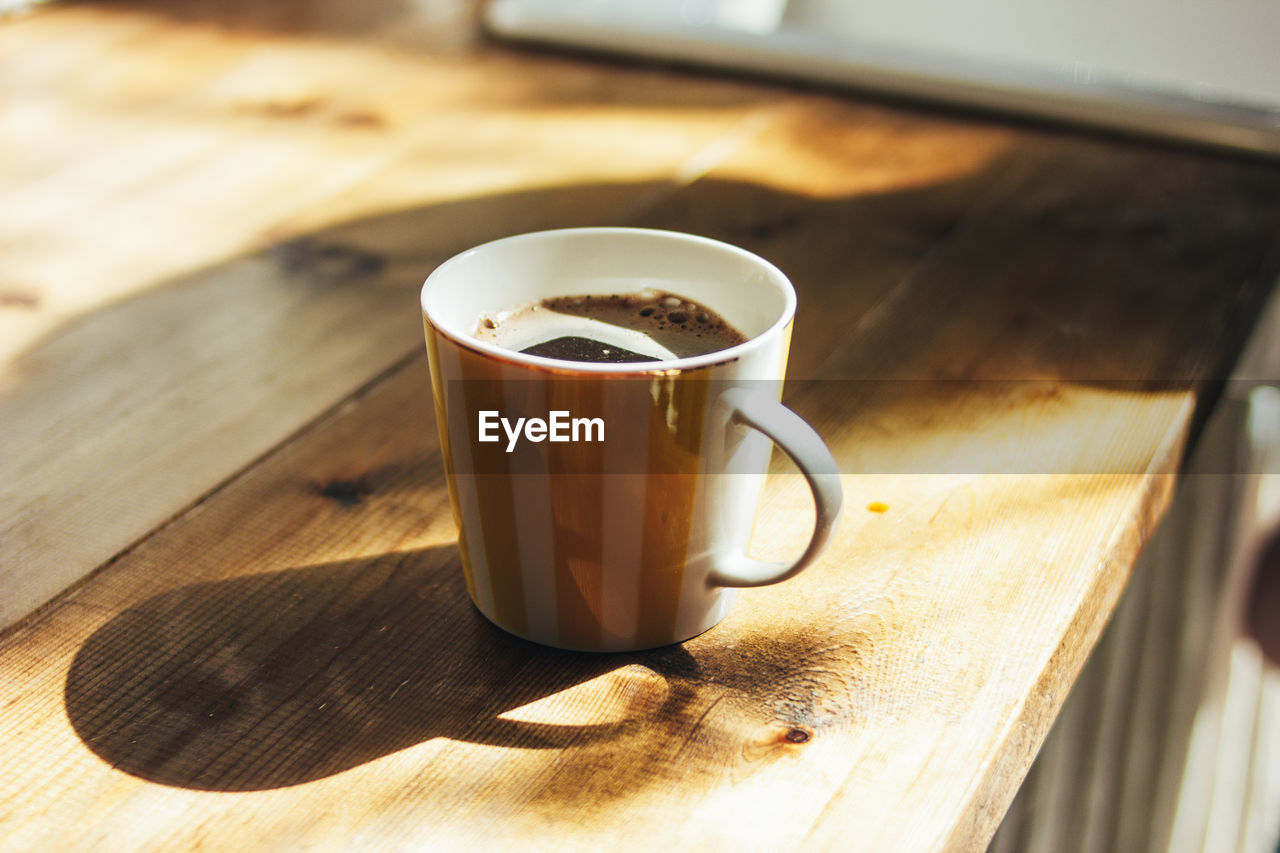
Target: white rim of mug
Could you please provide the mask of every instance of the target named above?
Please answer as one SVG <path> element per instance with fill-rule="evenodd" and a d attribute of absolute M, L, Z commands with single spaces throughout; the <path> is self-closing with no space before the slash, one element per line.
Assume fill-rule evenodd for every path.
<path fill-rule="evenodd" d="M 420 309 L 436 330 L 461 346 L 502 361 L 549 371 L 589 375 L 636 375 L 668 373 L 715 366 L 732 362 L 762 347 L 793 321 L 797 301 L 794 287 L 786 275 L 774 264 L 749 250 L 716 239 L 671 230 L 628 227 L 580 227 L 529 232 L 492 240 L 462 252 L 441 263 L 425 280 L 420 293 Z M 607 363 L 570 361 L 527 354 L 476 339 L 471 333 L 450 328 L 428 309 L 428 293 L 433 281 L 442 279 L 448 268 L 472 255 L 486 251 L 499 244 L 542 239 L 555 235 L 608 236 L 642 235 L 695 244 L 737 256 L 759 266 L 780 289 L 784 298 L 784 306 L 778 317 L 768 328 L 744 342 L 728 348 L 685 358 L 648 362 Z"/>

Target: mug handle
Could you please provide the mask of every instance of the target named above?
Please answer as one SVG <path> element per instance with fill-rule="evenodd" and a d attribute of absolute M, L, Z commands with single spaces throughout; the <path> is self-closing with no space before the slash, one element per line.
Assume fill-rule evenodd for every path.
<path fill-rule="evenodd" d="M 725 391 L 721 399 L 730 409 L 729 421 L 752 428 L 764 434 L 786 453 L 808 481 L 815 504 L 815 526 L 808 545 L 798 558 L 790 562 L 770 562 L 754 560 L 741 555 L 719 559 L 708 575 L 708 585 L 727 587 L 758 587 L 783 581 L 797 574 L 815 560 L 835 530 L 843 499 L 842 487 L 836 464 L 831 452 L 813 428 L 795 413 L 770 396 L 758 391 L 736 388 Z"/>

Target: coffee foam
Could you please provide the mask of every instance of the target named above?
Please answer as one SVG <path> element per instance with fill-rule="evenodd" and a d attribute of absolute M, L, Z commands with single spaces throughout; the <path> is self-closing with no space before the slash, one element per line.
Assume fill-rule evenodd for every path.
<path fill-rule="evenodd" d="M 476 338 L 517 352 L 561 337 L 580 337 L 593 339 L 609 346 L 614 346 L 663 361 L 678 359 L 676 354 L 641 331 L 626 328 L 590 318 L 560 312 L 539 304 L 510 311 L 487 313 L 480 317 L 475 334 Z"/>
<path fill-rule="evenodd" d="M 664 290 L 646 288 L 635 292 L 558 296 L 513 310 L 480 316 L 474 335 L 478 338 L 518 352 L 561 338 L 581 338 L 595 341 L 607 347 L 617 347 L 652 359 L 665 360 L 684 358 L 724 349 L 744 342 L 746 337 L 707 306 Z"/>

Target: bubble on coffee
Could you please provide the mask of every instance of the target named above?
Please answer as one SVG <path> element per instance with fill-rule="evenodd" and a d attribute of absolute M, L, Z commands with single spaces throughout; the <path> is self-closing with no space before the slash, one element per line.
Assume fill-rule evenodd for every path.
<path fill-rule="evenodd" d="M 745 336 L 717 313 L 698 302 L 667 291 L 650 289 L 622 294 L 560 296 L 508 311 L 482 315 L 474 336 L 512 350 L 543 357 L 582 362 L 626 363 L 685 358 L 725 349 L 747 341 Z"/>

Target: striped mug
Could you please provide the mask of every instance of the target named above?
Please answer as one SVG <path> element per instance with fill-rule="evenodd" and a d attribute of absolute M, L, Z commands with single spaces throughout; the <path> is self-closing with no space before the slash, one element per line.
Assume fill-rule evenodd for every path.
<path fill-rule="evenodd" d="M 815 560 L 836 525 L 843 493 L 832 454 L 811 427 L 779 401 L 796 301 L 791 283 L 774 265 L 743 249 L 694 235 L 635 228 L 576 228 L 519 235 L 481 245 L 444 262 L 424 282 L 421 301 L 437 423 L 467 589 L 480 613 L 510 633 L 550 646 L 583 651 L 633 651 L 682 641 L 713 627 L 729 612 L 735 588 L 767 585 L 787 579 Z M 558 297 L 627 294 L 647 289 L 669 292 L 713 309 L 741 333 L 746 342 L 688 357 L 620 363 L 565 361 L 505 348 L 477 333 L 482 319 Z M 760 562 L 744 556 L 772 443 L 788 454 L 810 484 L 816 509 L 813 533 L 801 555 L 787 563 Z"/>

